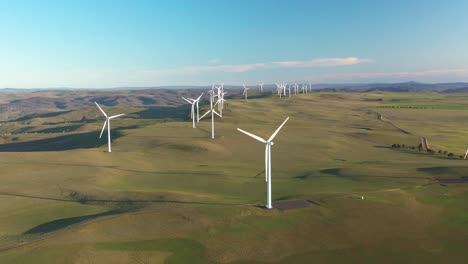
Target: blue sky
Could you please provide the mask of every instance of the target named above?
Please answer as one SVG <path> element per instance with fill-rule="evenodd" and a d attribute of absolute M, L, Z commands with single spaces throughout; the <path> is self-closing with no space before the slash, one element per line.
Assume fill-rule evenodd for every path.
<path fill-rule="evenodd" d="M 231 1 L 118 1 L 20 1 L 0 0 L 0 87 L 21 87 L 25 88 L 68 87 L 99 88 L 133 86 L 184 85 L 207 85 L 217 81 L 232 84 L 287 81 L 321 83 L 375 82 L 395 82 L 404 81 L 439 82 L 468 81 L 468 33 L 467 1 L 245 1 L 241 0 Z"/>

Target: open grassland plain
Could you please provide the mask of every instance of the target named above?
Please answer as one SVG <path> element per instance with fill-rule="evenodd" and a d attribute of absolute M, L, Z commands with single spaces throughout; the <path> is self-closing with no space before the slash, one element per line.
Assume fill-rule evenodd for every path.
<path fill-rule="evenodd" d="M 1 142 L 0 147 L 0 263 L 312 263 L 358 263 L 462 263 L 468 256 L 468 184 L 441 184 L 436 180 L 468 177 L 468 160 L 459 159 L 468 146 L 468 94 L 416 93 L 373 93 L 313 93 L 287 98 L 267 97 L 247 100 L 228 99 L 223 119 L 215 119 L 216 139 L 210 139 L 210 119 L 202 120 L 194 130 L 189 119 L 190 106 L 161 107 L 153 106 L 105 108 L 109 115 L 125 112 L 129 114 L 113 122 L 113 153 L 107 153 L 106 138 L 98 139 L 103 120 L 98 109 L 93 107 L 20 118 L 0 123 Z M 264 169 L 264 145 L 237 131 L 238 127 L 263 137 L 268 137 L 288 115 L 290 119 L 275 140 L 272 150 L 272 179 L 273 201 L 308 200 L 313 206 L 292 210 L 263 210 L 266 196 Z M 412 149 L 391 149 L 392 144 L 418 145 L 422 136 L 429 139 L 432 149 L 453 152 L 455 157 L 437 153 L 431 154 Z"/>

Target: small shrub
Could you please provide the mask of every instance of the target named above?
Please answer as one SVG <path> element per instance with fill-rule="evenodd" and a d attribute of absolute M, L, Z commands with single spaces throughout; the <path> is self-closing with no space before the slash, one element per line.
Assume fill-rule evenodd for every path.
<path fill-rule="evenodd" d="M 401 147 L 404 148 L 407 146 L 404 144 L 402 144 Z"/>
<path fill-rule="evenodd" d="M 454 154 L 450 152 L 449 154 L 448 152 L 448 157 L 453 157 L 454 155 Z"/>
<path fill-rule="evenodd" d="M 446 150 L 442 152 L 444 153 L 442 154 L 447 155 L 448 152 Z"/>
<path fill-rule="evenodd" d="M 438 153 L 441 154 L 442 154 L 442 150 L 438 150 Z"/>

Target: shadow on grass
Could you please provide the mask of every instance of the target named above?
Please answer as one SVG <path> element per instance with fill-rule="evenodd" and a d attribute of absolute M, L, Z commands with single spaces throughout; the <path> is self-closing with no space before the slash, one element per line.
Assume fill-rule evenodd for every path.
<path fill-rule="evenodd" d="M 69 111 L 64 111 L 54 112 L 39 114 L 32 114 L 23 116 L 14 120 L 9 121 L 12 122 L 24 121 L 36 118 L 42 118 L 53 117 L 72 112 L 72 110 L 67 110 Z"/>
<path fill-rule="evenodd" d="M 43 133 L 53 133 L 70 132 L 75 131 L 79 129 L 79 128 L 83 126 L 81 124 L 79 125 L 73 125 L 57 127 L 48 128 L 34 131 L 32 132 Z"/>
<path fill-rule="evenodd" d="M 72 198 L 58 198 L 43 196 L 23 194 L 0 192 L 0 195 L 5 196 L 18 197 L 35 199 L 55 201 L 64 202 L 71 202 L 83 204 L 116 204 L 118 205 L 127 204 L 125 205 L 132 204 L 160 203 L 184 204 L 191 205 L 201 205 L 224 206 L 249 206 L 252 204 L 232 203 L 208 202 L 197 202 L 174 200 L 167 200 L 163 197 L 160 199 L 102 199 L 98 199 L 94 198 L 81 194 L 76 194 L 69 196 Z"/>
<path fill-rule="evenodd" d="M 181 120 L 188 120 L 190 115 L 191 107 L 189 104 L 187 104 L 180 106 L 176 107 L 160 106 L 152 106 L 142 111 L 136 113 L 140 118 L 145 119 L 158 119 Z"/>
<path fill-rule="evenodd" d="M 356 180 L 362 178 L 383 178 L 398 179 L 402 179 L 423 180 L 430 180 L 430 178 L 422 176 L 419 177 L 415 176 L 397 176 L 377 175 L 349 175 L 343 172 L 344 171 L 340 168 L 332 168 L 328 169 L 324 169 L 319 171 L 321 173 L 329 174 L 334 176 L 351 179 L 355 179 Z M 314 176 L 317 177 L 323 177 L 321 176 Z"/>
<path fill-rule="evenodd" d="M 114 215 L 122 213 L 127 212 L 126 210 L 112 210 L 110 211 L 96 214 L 80 216 L 61 219 L 56 220 L 39 225 L 30 229 L 23 233 L 25 235 L 30 235 L 47 233 L 59 230 L 67 227 L 73 225 L 86 221 L 94 219 L 105 216 Z"/>
<path fill-rule="evenodd" d="M 86 132 L 88 133 L 83 133 L 67 135 L 49 138 L 16 143 L 0 144 L 0 152 L 28 152 L 51 151 L 61 151 L 77 149 L 92 148 L 96 148 L 106 144 L 108 144 L 104 134 L 103 138 L 99 139 L 99 132 Z M 122 136 L 121 130 L 137 128 L 135 126 L 131 126 L 127 127 L 123 127 L 117 128 L 111 131 L 111 138 L 114 140 Z"/>

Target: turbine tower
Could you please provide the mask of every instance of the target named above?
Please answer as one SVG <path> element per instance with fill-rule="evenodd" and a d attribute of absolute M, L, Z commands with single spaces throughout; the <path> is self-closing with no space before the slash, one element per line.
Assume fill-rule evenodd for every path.
<path fill-rule="evenodd" d="M 286 96 L 286 90 L 287 82 L 283 82 L 282 86 L 283 88 L 283 94 L 284 92 L 283 96 Z"/>
<path fill-rule="evenodd" d="M 222 111 L 224 107 L 224 102 L 226 102 L 225 98 L 224 100 L 224 95 L 228 93 L 226 92 L 224 92 L 223 83 L 219 86 L 215 86 L 217 90 L 217 95 L 218 101 L 217 99 L 218 106 L 218 110 L 220 115 L 222 116 Z"/>
<path fill-rule="evenodd" d="M 108 133 L 108 151 L 110 154 L 111 150 L 111 137 L 110 120 L 124 115 L 126 114 L 120 114 L 108 117 L 107 115 L 99 105 L 96 101 L 95 103 L 100 110 L 102 112 L 106 119 L 102 128 L 99 138 L 101 138 L 107 123 Z"/>
<path fill-rule="evenodd" d="M 197 108 L 196 111 L 197 111 L 196 116 L 197 124 L 199 121 L 199 102 L 202 96 L 203 96 L 203 92 L 199 97 L 195 99 L 191 98 L 187 98 L 183 97 L 181 98 L 192 105 L 191 112 L 191 118 L 193 121 L 193 128 L 195 128 L 195 107 Z"/>
<path fill-rule="evenodd" d="M 239 131 L 261 142 L 266 144 L 265 155 L 265 173 L 267 185 L 267 201 L 266 208 L 268 209 L 272 209 L 271 192 L 271 147 L 274 143 L 272 141 L 281 129 L 289 119 L 289 117 L 286 118 L 286 119 L 270 137 L 268 140 L 266 140 L 260 137 L 245 131 L 239 128 L 236 129 L 239 130 Z"/>
<path fill-rule="evenodd" d="M 214 105 L 215 107 L 217 103 L 218 104 L 219 101 L 218 101 L 214 104 L 213 105 L 214 95 L 214 90 L 211 90 L 209 91 L 210 95 L 210 110 L 207 111 L 200 119 L 204 118 L 207 114 L 211 113 L 211 128 L 212 132 L 211 134 L 211 138 L 214 139 L 215 132 L 214 123 L 214 114 L 215 114 L 222 118 L 222 116 L 214 110 Z"/>
<path fill-rule="evenodd" d="M 264 83 L 263 82 L 261 83 L 260 84 L 261 93 L 263 93 L 263 87 Z"/>
<path fill-rule="evenodd" d="M 282 85 L 276 83 L 277 88 L 277 92 L 280 98 L 282 97 Z"/>
<path fill-rule="evenodd" d="M 243 85 L 244 89 L 242 94 L 245 96 L 245 100 L 249 99 L 248 98 L 248 92 L 247 91 L 251 88 L 247 88 L 245 85 L 245 83 L 243 83 Z"/>

